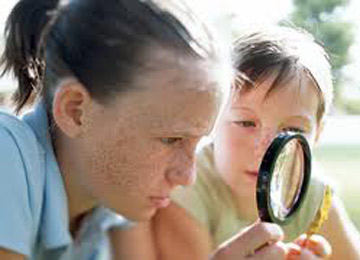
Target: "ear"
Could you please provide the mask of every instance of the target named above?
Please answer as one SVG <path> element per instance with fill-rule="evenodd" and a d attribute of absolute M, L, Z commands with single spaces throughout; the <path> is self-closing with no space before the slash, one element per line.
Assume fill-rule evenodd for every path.
<path fill-rule="evenodd" d="M 75 81 L 68 81 L 59 86 L 54 96 L 53 103 L 53 114 L 55 122 L 58 128 L 66 135 L 73 138 L 80 136 L 84 129 L 84 116 L 91 103 L 91 98 L 86 88 L 81 84 Z"/>

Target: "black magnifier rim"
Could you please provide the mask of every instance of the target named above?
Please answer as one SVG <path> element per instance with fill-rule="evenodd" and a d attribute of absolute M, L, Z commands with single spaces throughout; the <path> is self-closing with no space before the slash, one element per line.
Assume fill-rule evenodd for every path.
<path fill-rule="evenodd" d="M 257 182 L 256 195 L 257 205 L 260 218 L 262 221 L 275 223 L 283 225 L 289 222 L 296 214 L 295 214 L 303 202 L 308 190 L 311 174 L 311 152 L 308 143 L 303 135 L 290 132 L 284 132 L 277 136 L 270 145 L 265 154 L 259 170 L 259 174 Z M 304 158 L 304 177 L 303 182 L 298 199 L 289 213 L 284 219 L 280 219 L 275 216 L 270 201 L 270 186 L 276 161 L 282 149 L 287 143 L 293 139 L 297 139 L 302 147 Z"/>

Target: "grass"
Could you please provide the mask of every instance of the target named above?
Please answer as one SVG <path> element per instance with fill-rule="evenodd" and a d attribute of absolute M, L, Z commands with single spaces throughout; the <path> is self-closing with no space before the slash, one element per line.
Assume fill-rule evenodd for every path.
<path fill-rule="evenodd" d="M 359 205 L 360 197 L 360 146 L 356 145 L 352 146 L 348 145 L 329 146 L 319 147 L 314 153 L 315 160 L 320 163 L 325 174 L 332 180 L 336 187 L 337 192 L 343 201 L 346 209 L 355 225 L 360 231 L 360 209 Z"/>

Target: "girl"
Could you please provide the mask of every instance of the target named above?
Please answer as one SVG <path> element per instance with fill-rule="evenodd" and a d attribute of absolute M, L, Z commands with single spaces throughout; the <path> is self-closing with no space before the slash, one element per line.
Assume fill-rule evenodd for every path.
<path fill-rule="evenodd" d="M 119 226 L 126 226 L 128 222 L 116 213 L 135 221 L 149 219 L 160 208 L 166 207 L 169 203 L 169 193 L 176 185 L 186 185 L 193 180 L 194 149 L 200 138 L 208 133 L 212 127 L 224 93 L 223 87 L 230 81 L 231 65 L 219 50 L 209 31 L 181 1 L 91 0 L 58 1 L 54 0 L 21 0 L 13 9 L 7 21 L 5 51 L 1 60 L 5 72 L 12 71 L 18 79 L 19 85 L 14 97 L 17 113 L 36 99 L 32 110 L 22 118 L 0 113 L 0 259 L 93 259 L 110 257 L 107 247 L 109 240 L 116 239 L 116 230 L 108 237 L 106 231 Z"/>

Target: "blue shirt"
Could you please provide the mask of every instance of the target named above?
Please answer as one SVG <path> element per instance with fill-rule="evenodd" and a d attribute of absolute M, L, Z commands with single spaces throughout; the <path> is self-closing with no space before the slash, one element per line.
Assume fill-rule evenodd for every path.
<path fill-rule="evenodd" d="M 40 102 L 34 110 L 20 119 L 0 111 L 0 247 L 23 254 L 32 259 L 102 259 L 106 258 L 109 243 L 105 232 L 110 228 L 116 226 L 126 226 L 130 223 L 120 216 L 102 207 L 96 208 L 85 219 L 81 227 L 77 241 L 73 242 L 69 230 L 69 219 L 67 198 L 64 185 L 58 164 L 54 154 L 49 132 L 49 125 L 44 104 Z"/>

